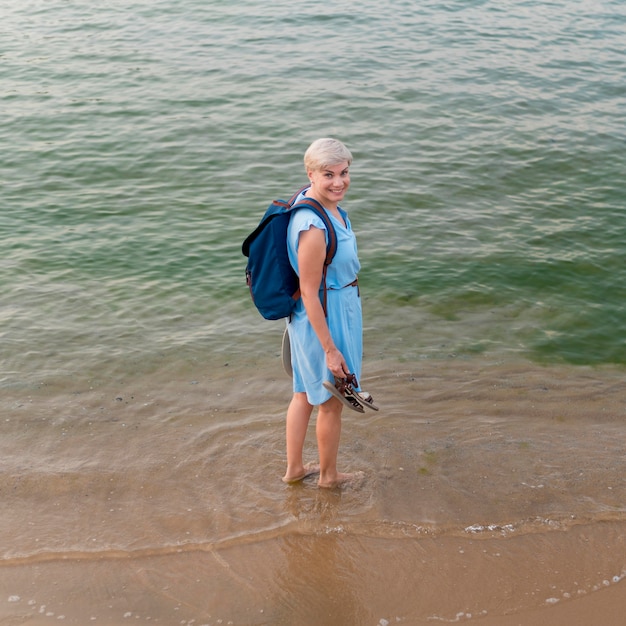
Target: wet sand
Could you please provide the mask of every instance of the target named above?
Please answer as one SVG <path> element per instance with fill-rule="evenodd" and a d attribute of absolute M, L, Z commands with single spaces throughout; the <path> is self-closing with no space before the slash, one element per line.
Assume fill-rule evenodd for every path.
<path fill-rule="evenodd" d="M 294 533 L 217 549 L 208 546 L 155 556 L 123 554 L 97 558 L 76 554 L 74 559 L 18 564 L 2 568 L 0 582 L 12 594 L 1 599 L 2 624 L 43 624 L 59 620 L 74 624 L 94 623 L 112 625 L 128 623 L 193 624 L 293 624 L 330 626 L 336 624 L 394 624 L 473 623 L 487 625 L 620 626 L 626 605 L 623 583 L 599 582 L 597 588 L 585 589 L 585 577 L 596 575 L 609 564 L 591 549 L 575 552 L 586 544 L 591 546 L 623 536 L 623 524 L 603 529 L 584 528 L 548 541 L 545 537 L 506 542 L 500 539 L 475 542 L 446 538 L 417 541 L 385 540 L 343 535 L 310 536 Z"/>
<path fill-rule="evenodd" d="M 183 367 L 141 378 L 68 386 L 66 382 L 7 391 L 3 400 L 0 489 L 3 500 L 0 572 L 0 623 L 9 625 L 62 623 L 119 625 L 127 623 L 357 625 L 464 623 L 506 626 L 619 626 L 626 610 L 626 498 L 624 444 L 626 397 L 620 368 L 540 367 L 531 363 L 456 359 L 411 363 L 369 362 L 364 382 L 382 408 L 380 413 L 346 415 L 340 456 L 344 470 L 365 470 L 364 483 L 326 493 L 310 478 L 295 486 L 284 485 L 283 414 L 290 387 L 275 356 L 267 375 L 254 363 L 233 363 L 201 372 Z M 310 461 L 316 459 L 313 425 L 307 442 Z"/>

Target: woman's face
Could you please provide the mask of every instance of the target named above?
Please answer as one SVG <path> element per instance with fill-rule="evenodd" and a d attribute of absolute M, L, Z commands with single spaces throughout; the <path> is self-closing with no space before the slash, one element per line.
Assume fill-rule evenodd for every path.
<path fill-rule="evenodd" d="M 339 202 L 341 202 L 350 185 L 349 165 L 346 160 L 345 162 L 332 166 L 328 166 L 321 170 L 309 170 L 308 174 L 311 182 L 311 195 L 320 202 L 327 208 L 335 208 Z"/>

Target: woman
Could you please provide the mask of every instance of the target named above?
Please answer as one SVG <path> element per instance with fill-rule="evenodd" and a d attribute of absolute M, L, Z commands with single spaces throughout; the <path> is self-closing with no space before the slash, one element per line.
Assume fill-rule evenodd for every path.
<path fill-rule="evenodd" d="M 288 233 L 288 245 L 291 264 L 299 275 L 301 295 L 288 326 L 292 362 L 294 394 L 288 409 L 286 423 L 287 469 L 283 482 L 296 482 L 319 471 L 318 486 L 330 488 L 338 486 L 354 478 L 354 474 L 341 473 L 337 469 L 337 458 L 341 429 L 341 415 L 344 404 L 334 387 L 335 378 L 344 379 L 352 374 L 359 380 L 361 371 L 362 349 L 362 322 L 361 303 L 356 280 L 360 265 L 357 254 L 356 240 L 347 214 L 339 205 L 349 188 L 352 154 L 338 139 L 322 138 L 312 143 L 305 153 L 304 162 L 311 186 L 302 194 L 319 201 L 330 217 L 337 234 L 337 252 L 326 273 L 326 314 L 320 298 L 320 288 L 326 251 L 327 235 L 324 223 L 311 209 L 300 209 L 292 215 Z M 314 406 L 319 406 L 316 429 L 320 466 L 304 466 L 302 456 L 307 428 Z"/>

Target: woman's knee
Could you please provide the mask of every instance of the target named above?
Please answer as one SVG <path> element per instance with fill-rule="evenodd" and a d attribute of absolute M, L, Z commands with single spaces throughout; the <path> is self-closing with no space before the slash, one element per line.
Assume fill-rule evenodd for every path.
<path fill-rule="evenodd" d="M 334 417 L 340 418 L 342 413 L 343 405 L 339 400 L 332 396 L 331 398 L 319 406 L 318 413 L 325 416 Z"/>

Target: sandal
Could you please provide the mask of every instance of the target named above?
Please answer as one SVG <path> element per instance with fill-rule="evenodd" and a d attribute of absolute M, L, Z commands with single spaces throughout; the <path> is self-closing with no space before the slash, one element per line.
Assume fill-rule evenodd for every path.
<path fill-rule="evenodd" d="M 346 383 L 345 379 L 335 377 L 335 385 L 334 385 L 328 381 L 324 381 L 323 384 L 324 388 L 328 390 L 331 394 L 343 403 L 347 407 L 357 412 L 361 413 L 365 412 L 362 404 L 354 396 L 346 395 L 345 393 L 346 387 Z"/>
<path fill-rule="evenodd" d="M 354 389 L 359 385 L 354 374 L 350 374 L 344 379 L 335 377 L 335 387 L 328 380 L 323 383 L 325 388 L 350 408 L 359 412 L 364 412 L 362 407 L 367 407 L 378 412 L 379 408 L 373 403 L 373 398 L 368 392 L 364 391 L 359 392 Z"/>
<path fill-rule="evenodd" d="M 357 400 L 364 406 L 376 411 L 380 409 L 373 403 L 373 398 L 371 394 L 365 391 L 356 392 L 357 396 Z"/>
<path fill-rule="evenodd" d="M 281 358 L 284 371 L 289 377 L 293 377 L 293 372 L 291 360 L 291 349 L 288 328 L 285 328 L 282 340 Z"/>
<path fill-rule="evenodd" d="M 359 387 L 358 382 L 354 374 L 351 374 L 346 377 L 344 385 L 345 385 L 345 389 L 344 389 L 346 396 L 355 399 L 361 406 L 370 408 L 370 409 L 378 411 L 379 409 L 373 402 L 371 394 L 365 391 L 356 391 L 355 387 Z"/>

